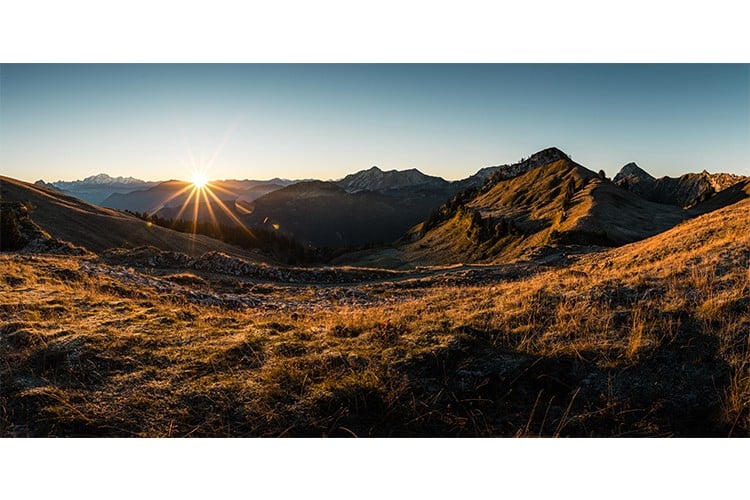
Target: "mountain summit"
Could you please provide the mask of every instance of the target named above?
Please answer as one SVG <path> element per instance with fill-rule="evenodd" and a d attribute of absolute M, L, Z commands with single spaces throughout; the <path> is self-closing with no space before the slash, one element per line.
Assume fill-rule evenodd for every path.
<path fill-rule="evenodd" d="M 573 161 L 558 148 L 550 148 L 512 165 L 496 170 L 481 187 L 465 190 L 442 206 L 421 224 L 414 227 L 401 248 L 404 260 L 416 265 L 426 265 L 465 262 L 506 262 L 520 258 L 532 258 L 540 251 L 553 251 L 561 245 L 616 246 L 642 239 L 670 228 L 688 217 L 683 210 L 676 207 L 655 204 L 623 189 Z"/>
<path fill-rule="evenodd" d="M 617 175 L 614 177 L 613 182 L 617 183 L 619 181 L 623 179 L 628 179 L 634 182 L 640 182 L 641 180 L 648 181 L 652 181 L 656 179 L 633 162 L 630 162 L 621 168 Z"/>
<path fill-rule="evenodd" d="M 443 187 L 448 185 L 449 182 L 439 177 L 429 176 L 416 169 L 412 169 L 401 171 L 394 170 L 384 171 L 376 166 L 374 166 L 367 170 L 363 170 L 353 174 L 350 174 L 335 183 L 350 193 L 362 191 L 368 191 L 381 192 L 394 189 L 410 188 L 415 187 Z"/>
<path fill-rule="evenodd" d="M 515 163 L 496 166 L 484 167 L 470 177 L 460 182 L 463 189 L 481 186 L 485 182 L 490 178 L 492 183 L 502 180 L 510 179 L 521 175 L 537 167 L 557 161 L 562 160 L 569 160 L 571 157 L 561 150 L 555 147 L 550 147 L 539 151 L 526 158 L 521 158 L 521 160 Z"/>

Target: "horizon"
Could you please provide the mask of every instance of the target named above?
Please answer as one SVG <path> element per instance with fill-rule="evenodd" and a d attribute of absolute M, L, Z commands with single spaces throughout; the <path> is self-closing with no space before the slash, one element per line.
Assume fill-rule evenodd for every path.
<path fill-rule="evenodd" d="M 612 175 L 632 161 L 656 177 L 706 171 L 750 175 L 750 64 L 103 64 L 1 64 L 0 69 L 0 160 L 4 175 L 29 182 L 74 181 L 102 173 L 154 182 L 165 179 L 189 179 L 196 170 L 213 179 L 339 179 L 375 165 L 384 171 L 416 168 L 424 174 L 455 180 L 466 178 L 485 167 L 513 163 L 547 147 L 558 147 L 583 166 Z"/>
<path fill-rule="evenodd" d="M 370 170 L 376 168 L 385 173 L 392 172 L 403 172 L 409 170 L 415 170 L 427 176 L 433 176 L 442 178 L 418 168 L 406 169 L 384 169 L 375 164 L 370 167 L 359 169 L 341 177 L 333 178 L 314 178 L 294 179 L 282 176 L 259 178 L 238 177 L 234 178 L 208 178 L 207 182 L 250 181 L 269 182 L 275 180 L 300 182 L 311 181 L 338 182 L 342 180 L 347 176 Z M 17 179 L 32 183 L 40 181 L 50 184 L 65 182 L 78 182 L 90 178 L 105 175 L 112 179 L 121 178 L 129 178 L 147 183 L 156 183 L 177 182 L 192 183 L 193 181 L 189 175 L 184 178 L 154 179 L 137 178 L 132 176 L 115 174 L 107 172 L 98 172 L 76 179 L 60 179 L 50 180 L 42 178 L 34 180 Z M 647 173 L 659 178 L 664 176 L 657 176 L 636 162 L 628 162 L 611 173 L 605 172 L 610 178 L 615 176 L 623 168 L 631 163 Z M 444 179 L 451 182 L 463 180 L 479 172 L 481 169 L 513 164 L 515 161 L 480 167 L 472 173 L 461 179 Z M 704 169 L 698 171 L 684 172 L 675 176 L 693 173 L 699 173 L 705 170 L 710 174 L 728 173 L 737 174 L 736 172 L 720 171 L 712 171 Z M 536 151 L 528 156 L 540 152 Z M 585 164 L 581 166 L 588 168 Z M 566 153 L 563 149 L 557 148 Z"/>

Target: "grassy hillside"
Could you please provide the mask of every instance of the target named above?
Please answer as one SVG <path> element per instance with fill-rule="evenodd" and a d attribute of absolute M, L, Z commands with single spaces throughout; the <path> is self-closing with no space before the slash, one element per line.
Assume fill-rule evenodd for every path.
<path fill-rule="evenodd" d="M 403 261 L 418 264 L 430 264 L 468 262 L 507 262 L 549 245 L 592 245 L 613 246 L 631 242 L 651 236 L 667 229 L 687 218 L 683 210 L 676 207 L 649 202 L 616 186 L 568 159 L 560 159 L 535 168 L 514 178 L 487 183 L 481 189 L 463 193 L 441 208 L 432 218 L 413 230 L 412 241 L 401 249 Z"/>
<path fill-rule="evenodd" d="M 680 224 L 665 233 L 615 249 L 584 255 L 563 269 L 526 265 L 458 267 L 361 281 L 352 285 L 284 284 L 194 270 L 111 266 L 91 257 L 1 255 L 0 272 L 0 433 L 4 436 L 538 436 L 750 436 L 750 272 L 750 201 L 746 200 Z M 571 210 L 591 211 L 572 199 Z"/>
<path fill-rule="evenodd" d="M 200 255 L 212 251 L 219 251 L 245 258 L 262 259 L 259 254 L 249 252 L 204 236 L 181 233 L 153 225 L 128 214 L 114 210 L 97 206 L 53 190 L 0 176 L 0 199 L 5 203 L 19 202 L 30 208 L 29 215 L 35 224 L 55 238 L 69 242 L 95 252 L 99 252 L 116 247 L 128 247 L 151 246 L 167 251 L 174 251 L 194 255 Z"/>

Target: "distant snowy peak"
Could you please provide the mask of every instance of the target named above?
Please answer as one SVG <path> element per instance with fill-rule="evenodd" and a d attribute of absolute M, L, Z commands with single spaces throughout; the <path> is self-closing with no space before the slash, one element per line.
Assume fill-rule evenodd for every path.
<path fill-rule="evenodd" d="M 87 177 L 81 181 L 74 181 L 83 184 L 99 185 L 118 184 L 145 184 L 146 182 L 142 180 L 131 177 L 112 177 L 105 173 L 101 173 L 99 174 Z"/>
<path fill-rule="evenodd" d="M 348 192 L 369 191 L 381 192 L 386 190 L 406 188 L 418 186 L 444 186 L 449 182 L 441 178 L 426 175 L 416 169 L 412 169 L 401 171 L 394 170 L 384 171 L 376 166 L 374 166 L 367 170 L 363 170 L 353 174 L 348 175 L 335 183 Z"/>
<path fill-rule="evenodd" d="M 60 180 L 46 184 L 57 188 L 66 190 L 75 189 L 88 186 L 89 187 L 124 186 L 133 187 L 137 187 L 145 185 L 152 184 L 142 180 L 131 177 L 113 177 L 104 173 L 99 174 L 87 177 L 81 180 L 67 181 Z"/>
<path fill-rule="evenodd" d="M 100 204 L 109 196 L 114 193 L 126 193 L 138 190 L 146 189 L 158 183 L 148 182 L 131 177 L 113 177 L 107 174 L 101 173 L 99 174 L 87 177 L 81 180 L 67 181 L 58 180 L 58 181 L 46 183 L 41 179 L 35 183 L 38 185 L 57 190 L 95 204 Z"/>

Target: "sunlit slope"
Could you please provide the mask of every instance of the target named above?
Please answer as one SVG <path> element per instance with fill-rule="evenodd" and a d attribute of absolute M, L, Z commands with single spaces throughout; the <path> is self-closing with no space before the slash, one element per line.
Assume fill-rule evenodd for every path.
<path fill-rule="evenodd" d="M 174 251 L 197 255 L 212 251 L 221 251 L 233 255 L 248 257 L 258 257 L 235 247 L 210 238 L 181 233 L 147 223 L 137 218 L 115 210 L 100 207 L 50 189 L 5 177 L 0 177 L 0 195 L 3 202 L 21 202 L 31 207 L 31 219 L 53 237 L 70 242 L 96 252 L 117 247 L 134 247 L 148 245 L 167 251 Z"/>
<path fill-rule="evenodd" d="M 745 199 L 722 208 L 686 221 L 669 230 L 650 238 L 611 250 L 605 253 L 587 256 L 583 261 L 591 270 L 607 269 L 610 273 L 618 271 L 622 272 L 646 274 L 656 277 L 679 274 L 690 268 L 705 273 L 715 270 L 720 274 L 733 267 L 743 268 L 750 272 L 750 199 Z"/>
<path fill-rule="evenodd" d="M 438 214 L 413 230 L 410 243 L 404 248 L 411 261 L 427 263 L 442 263 L 513 260 L 534 249 L 548 245 L 569 244 L 615 246 L 642 239 L 668 229 L 686 218 L 684 211 L 676 207 L 652 203 L 618 187 L 589 170 L 567 159 L 561 159 L 536 168 L 514 178 L 487 184 L 477 192 L 466 192 L 442 207 Z"/>

